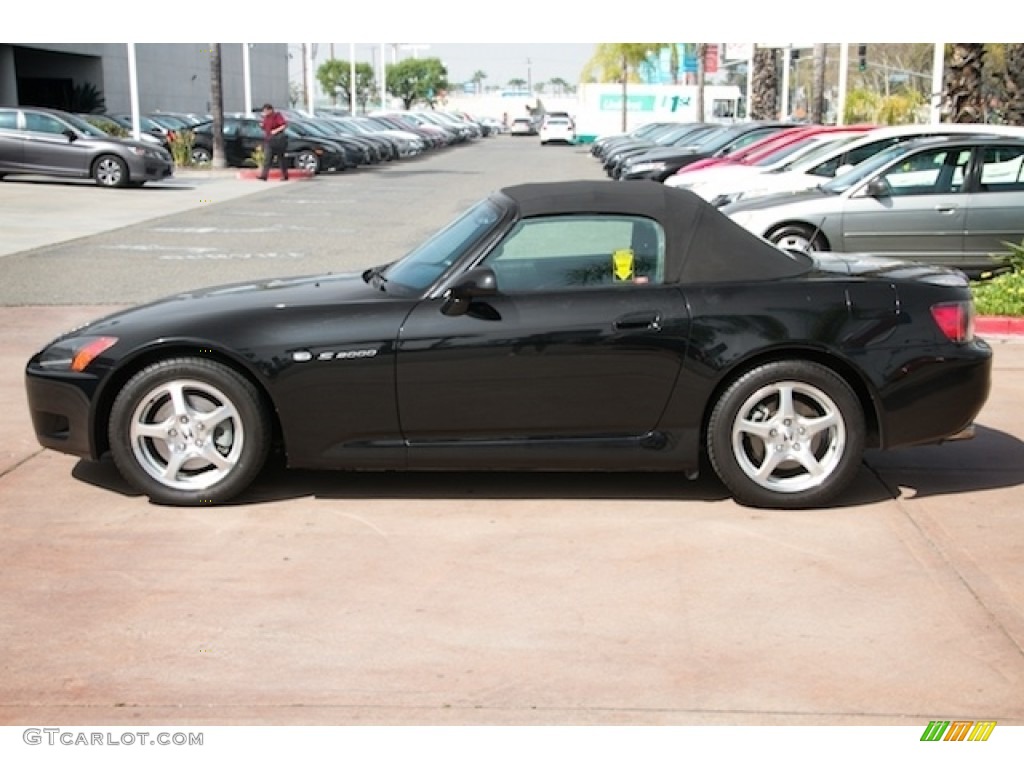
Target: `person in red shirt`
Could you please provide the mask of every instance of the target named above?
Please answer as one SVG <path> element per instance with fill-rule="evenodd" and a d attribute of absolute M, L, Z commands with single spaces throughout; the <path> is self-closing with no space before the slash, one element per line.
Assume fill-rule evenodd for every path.
<path fill-rule="evenodd" d="M 275 157 L 278 159 L 282 180 L 288 180 L 288 170 L 286 156 L 287 137 L 285 133 L 287 126 L 287 120 L 283 115 L 275 110 L 271 104 L 267 103 L 262 106 L 262 118 L 261 125 L 264 134 L 263 151 L 263 163 L 261 171 L 260 180 L 266 181 Z"/>

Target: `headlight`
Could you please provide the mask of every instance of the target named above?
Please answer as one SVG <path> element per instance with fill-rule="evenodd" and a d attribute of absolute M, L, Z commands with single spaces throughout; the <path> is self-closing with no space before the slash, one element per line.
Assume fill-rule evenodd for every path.
<path fill-rule="evenodd" d="M 627 165 L 626 170 L 627 173 L 642 173 L 650 171 L 656 171 L 663 170 L 666 166 L 666 162 L 644 162 L 633 165 Z"/>
<path fill-rule="evenodd" d="M 95 358 L 118 342 L 117 337 L 101 336 L 77 336 L 56 341 L 40 353 L 38 360 L 40 367 L 49 370 L 60 370 L 81 372 L 90 365 Z"/>

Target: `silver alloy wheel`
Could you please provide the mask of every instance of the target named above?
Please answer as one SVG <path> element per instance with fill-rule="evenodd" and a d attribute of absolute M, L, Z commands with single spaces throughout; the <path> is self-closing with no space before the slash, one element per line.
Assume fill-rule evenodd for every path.
<path fill-rule="evenodd" d="M 116 158 L 111 156 L 107 156 L 99 159 L 94 170 L 94 178 L 100 185 L 107 186 L 120 186 L 126 181 L 125 176 L 125 170 L 122 162 Z"/>
<path fill-rule="evenodd" d="M 772 383 L 757 390 L 742 403 L 732 424 L 731 439 L 733 455 L 742 472 L 754 483 L 773 492 L 796 493 L 819 486 L 835 473 L 845 453 L 847 442 L 846 424 L 841 411 L 834 401 L 819 388 L 802 381 L 781 381 Z"/>
<path fill-rule="evenodd" d="M 319 161 L 317 157 L 313 152 L 307 150 L 299 153 L 296 157 L 295 164 L 299 169 L 307 171 L 313 174 L 317 173 L 319 169 Z"/>
<path fill-rule="evenodd" d="M 810 238 L 805 235 L 793 232 L 792 231 L 774 242 L 780 247 L 786 249 L 805 251 L 810 251 L 817 250 Z"/>
<path fill-rule="evenodd" d="M 157 385 L 141 398 L 132 415 L 130 426 L 131 449 L 138 464 L 148 475 L 165 487 L 177 490 L 194 491 L 206 489 L 221 481 L 234 469 L 241 456 L 245 438 L 242 420 L 235 404 L 219 389 L 205 382 L 187 379 L 176 379 Z"/>

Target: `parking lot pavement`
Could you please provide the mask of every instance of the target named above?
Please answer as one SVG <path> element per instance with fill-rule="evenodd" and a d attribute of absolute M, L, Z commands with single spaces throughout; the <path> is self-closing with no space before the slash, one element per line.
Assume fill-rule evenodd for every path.
<path fill-rule="evenodd" d="M 0 665 L 0 725 L 436 724 L 925 725 L 932 719 L 996 720 L 1000 725 L 1024 725 L 1024 516 L 1018 495 L 1024 479 L 1024 341 L 994 337 L 994 385 L 973 441 L 868 455 L 854 487 L 832 509 L 779 512 L 740 507 L 709 477 L 691 483 L 670 474 L 312 473 L 270 468 L 238 503 L 215 508 L 175 509 L 155 506 L 129 489 L 109 463 L 91 464 L 38 448 L 28 416 L 22 377 L 28 355 L 56 333 L 115 308 L 106 297 L 103 305 L 0 306 L 0 431 L 6 437 L 0 459 Z M 148 216 L 273 186 L 204 176 L 183 189 L 134 189 L 124 217 Z M 83 201 L 77 221 L 48 228 L 42 238 L 82 237 L 108 213 Z M 425 165 L 396 169 L 392 199 L 436 182 Z M 12 190 L 43 205 L 55 187 L 4 181 L 0 200 Z M 461 188 L 490 182 L 465 170 L 457 176 Z M 82 200 L 95 201 L 120 191 L 90 188 Z M 61 197 L 73 201 L 86 189 L 59 184 Z M 149 195 L 161 195 L 161 206 L 144 211 Z M 127 226 L 128 219 L 110 218 L 103 226 Z"/>
<path fill-rule="evenodd" d="M 241 178 L 237 169 L 198 170 L 179 169 L 171 179 L 147 184 L 141 188 L 112 189 L 100 188 L 91 180 L 66 180 L 29 176 L 11 176 L 0 183 L 0 208 L 3 212 L 3 236 L 0 240 L 0 256 L 29 250 L 117 229 L 160 216 L 164 216 L 237 198 L 267 189 L 268 185 Z M 55 215 L 54 198 L 59 199 L 59 215 Z"/>
<path fill-rule="evenodd" d="M 152 505 L 126 487 L 110 464 L 89 464 L 35 447 L 19 375 L 35 339 L 94 315 L 96 307 L 0 308 L 2 424 L 9 448 L 0 475 L 0 616 L 4 656 L 0 687 L 0 724 L 23 724 L 883 724 L 922 725 L 939 716 L 1024 725 L 1024 582 L 1024 515 L 1017 499 L 1024 476 L 1023 343 L 997 340 L 995 386 L 974 441 L 869 456 L 855 488 L 834 509 L 799 512 L 762 511 L 737 506 L 711 478 L 691 483 L 670 475 L 384 474 L 269 471 L 240 503 L 213 509 L 169 509 Z"/>

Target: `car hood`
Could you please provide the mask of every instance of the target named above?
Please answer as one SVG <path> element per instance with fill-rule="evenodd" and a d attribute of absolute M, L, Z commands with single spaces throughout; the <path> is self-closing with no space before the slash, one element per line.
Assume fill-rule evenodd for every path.
<path fill-rule="evenodd" d="M 118 335 L 127 327 L 134 333 L 158 337 L 197 333 L 197 329 L 214 327 L 220 323 L 244 322 L 246 318 L 275 313 L 285 313 L 326 306 L 337 307 L 347 304 L 358 305 L 370 302 L 390 301 L 397 298 L 365 282 L 361 273 L 322 274 L 242 282 L 208 287 L 176 294 L 106 316 L 75 330 L 76 334 L 101 334 Z"/>
<path fill-rule="evenodd" d="M 93 146 L 101 148 L 108 147 L 113 145 L 150 151 L 163 148 L 159 141 L 153 143 L 141 141 L 137 141 L 131 138 L 126 138 L 111 136 L 98 137 L 92 136 L 82 135 L 76 140 L 76 144 L 80 144 L 83 146 Z"/>
<path fill-rule="evenodd" d="M 721 208 L 722 212 L 731 215 L 735 213 L 758 211 L 786 206 L 802 204 L 809 204 L 813 202 L 834 198 L 835 195 L 824 190 L 820 186 L 807 189 L 780 192 L 768 194 L 730 204 Z"/>
<path fill-rule="evenodd" d="M 632 156 L 631 162 L 636 163 L 654 161 L 671 160 L 676 158 L 680 158 L 693 156 L 698 153 L 698 148 L 692 147 L 671 147 L 644 151 L 643 154 Z"/>

